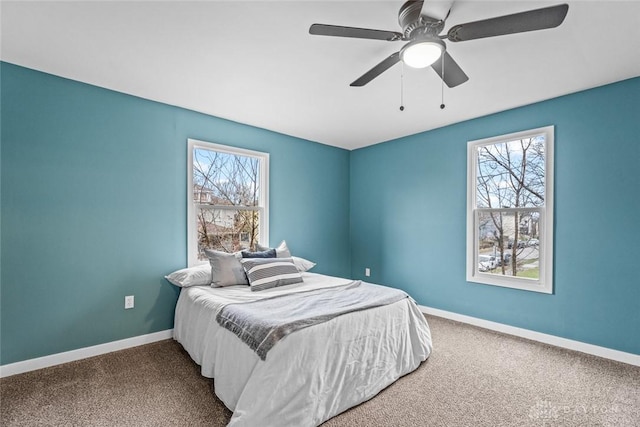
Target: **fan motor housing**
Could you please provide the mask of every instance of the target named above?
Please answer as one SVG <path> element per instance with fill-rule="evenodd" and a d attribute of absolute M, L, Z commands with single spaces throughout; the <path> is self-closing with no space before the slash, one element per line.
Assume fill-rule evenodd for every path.
<path fill-rule="evenodd" d="M 412 39 L 419 35 L 423 35 L 427 34 L 436 36 L 441 32 L 444 26 L 444 21 L 433 19 L 427 16 L 421 15 L 423 1 L 407 1 L 400 8 L 398 16 L 399 25 L 402 27 L 403 33 L 405 39 Z"/>

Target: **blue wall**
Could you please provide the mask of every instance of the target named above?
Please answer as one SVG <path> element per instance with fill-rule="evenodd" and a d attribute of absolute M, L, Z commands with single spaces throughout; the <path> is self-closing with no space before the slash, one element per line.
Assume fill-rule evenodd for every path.
<path fill-rule="evenodd" d="M 351 153 L 351 235 L 352 277 L 363 278 L 364 267 L 371 267 L 372 281 L 401 287 L 410 293 L 420 304 L 636 354 L 640 354 L 640 275 L 638 269 L 640 254 L 640 77 L 357 150 Z M 555 124 L 555 225 L 554 294 L 550 295 L 466 282 L 465 275 L 466 177 L 466 153 L 467 141 L 541 127 Z"/>
<path fill-rule="evenodd" d="M 317 272 L 362 278 L 365 266 L 373 270 L 369 280 L 404 288 L 421 304 L 629 352 L 640 354 L 640 281 L 635 267 L 640 257 L 640 172 L 640 79 L 634 79 L 349 152 L 33 71 L 1 62 L 0 184 L 1 188 L 0 365 L 172 328 L 177 290 L 161 277 L 186 264 L 186 139 L 194 138 L 271 153 L 270 200 L 271 244 L 286 238 L 294 253 L 318 262 Z M 555 294 L 549 295 L 469 283 L 465 281 L 466 141 L 539 127 L 555 124 Z M 124 311 L 123 296 L 136 295 L 136 309 Z"/>
<path fill-rule="evenodd" d="M 168 329 L 173 326 L 173 311 L 179 290 L 162 278 L 166 274 L 186 265 L 186 193 L 187 137 L 270 153 L 270 244 L 286 239 L 293 253 L 317 262 L 316 272 L 344 276 L 349 276 L 349 152 L 84 84 L 8 64 L 1 63 L 1 296 L 0 365 Z M 124 311 L 124 296 L 135 294 L 135 309 Z"/>

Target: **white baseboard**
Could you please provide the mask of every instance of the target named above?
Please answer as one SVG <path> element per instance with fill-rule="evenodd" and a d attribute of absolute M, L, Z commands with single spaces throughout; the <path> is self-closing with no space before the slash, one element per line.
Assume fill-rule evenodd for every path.
<path fill-rule="evenodd" d="M 166 330 L 107 343 L 65 352 L 8 364 L 0 366 L 0 378 L 44 368 L 74 361 L 100 355 L 124 349 L 168 339 L 173 337 L 173 329 Z"/>
<path fill-rule="evenodd" d="M 425 306 L 418 306 L 423 313 L 461 322 L 491 330 L 532 340 L 605 358 L 637 366 L 640 366 L 640 355 L 633 354 L 569 339 L 521 328 L 464 315 Z"/>

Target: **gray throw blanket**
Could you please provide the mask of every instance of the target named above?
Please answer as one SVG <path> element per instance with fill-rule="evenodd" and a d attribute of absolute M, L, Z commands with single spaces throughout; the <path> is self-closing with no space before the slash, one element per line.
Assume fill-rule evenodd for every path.
<path fill-rule="evenodd" d="M 404 291 L 387 287 L 354 281 L 347 285 L 334 288 L 321 289 L 285 295 L 252 302 L 228 304 L 218 313 L 216 320 L 223 327 L 234 333 L 264 360 L 269 350 L 281 339 L 293 332 L 314 325 L 325 322 L 343 314 L 389 304 L 396 302 L 408 296 Z"/>

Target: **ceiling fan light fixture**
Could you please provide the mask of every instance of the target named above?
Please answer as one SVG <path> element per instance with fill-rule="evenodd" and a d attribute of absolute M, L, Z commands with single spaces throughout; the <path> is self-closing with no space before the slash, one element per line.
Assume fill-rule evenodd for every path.
<path fill-rule="evenodd" d="M 424 68 L 429 66 L 439 59 L 445 50 L 445 46 L 443 41 L 439 39 L 421 39 L 417 40 L 413 40 L 403 47 L 400 53 L 400 57 L 405 64 L 413 68 Z"/>

